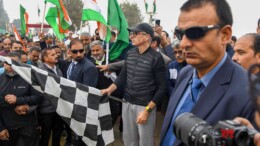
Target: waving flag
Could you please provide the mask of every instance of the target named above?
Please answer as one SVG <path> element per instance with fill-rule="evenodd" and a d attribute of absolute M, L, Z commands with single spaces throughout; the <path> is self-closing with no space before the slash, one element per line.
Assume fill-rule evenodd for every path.
<path fill-rule="evenodd" d="M 20 7 L 20 14 L 21 28 L 21 35 L 25 36 L 26 33 L 28 33 L 28 27 L 26 26 L 28 23 L 28 14 L 25 9 L 21 4 Z"/>
<path fill-rule="evenodd" d="M 27 49 L 24 44 L 15 26 L 16 25 L 12 25 L 13 31 L 15 35 L 16 40 L 21 42 L 23 46 L 23 49 L 26 53 Z"/>
<path fill-rule="evenodd" d="M 38 17 L 40 17 L 40 12 L 41 12 L 38 4 L 38 10 L 37 8 L 38 13 Z"/>
<path fill-rule="evenodd" d="M 45 19 L 52 28 L 53 28 L 54 32 L 59 39 L 63 39 L 65 37 L 64 33 L 68 32 L 68 29 L 72 23 L 71 24 L 71 20 L 62 2 L 62 0 L 45 0 L 45 2 L 47 2 L 51 3 L 51 5 L 45 17 Z"/>
<path fill-rule="evenodd" d="M 84 0 L 83 3 L 82 20 L 85 21 L 97 21 L 98 23 L 98 28 L 101 39 L 105 39 L 106 42 L 109 42 L 111 35 L 111 33 L 107 25 L 107 23 L 104 16 L 102 14 L 101 10 L 98 5 L 96 1 L 97 0 Z"/>
<path fill-rule="evenodd" d="M 148 12 L 148 2 L 147 4 L 146 0 L 144 0 L 146 12 Z"/>
<path fill-rule="evenodd" d="M 13 26 L 13 31 L 15 35 L 16 40 L 22 42 L 21 37 L 20 37 L 18 32 L 15 26 L 14 25 L 13 23 L 12 28 Z"/>
<path fill-rule="evenodd" d="M 114 44 L 110 49 L 109 54 L 109 58 L 111 61 L 117 59 L 121 54 L 124 49 L 128 46 L 129 42 L 129 33 L 127 29 L 128 28 L 128 24 L 125 17 L 123 12 L 118 4 L 117 0 L 108 0 L 108 25 L 113 26 L 117 28 L 119 32 L 116 42 Z"/>
<path fill-rule="evenodd" d="M 114 136 L 112 127 L 112 122 L 109 103 L 108 102 L 108 98 L 100 96 L 101 94 L 100 90 L 81 84 L 75 82 L 55 75 L 47 72 L 38 68 L 34 66 L 22 64 L 14 61 L 6 57 L 0 56 L 0 60 L 4 61 L 11 65 L 14 70 L 35 89 L 40 92 L 48 99 L 56 111 L 61 117 L 70 127 L 82 140 L 86 144 L 89 146 L 103 146 L 108 144 L 114 141 Z"/>
<path fill-rule="evenodd" d="M 153 5 L 153 12 L 155 15 L 156 11 L 156 0 L 154 0 Z"/>

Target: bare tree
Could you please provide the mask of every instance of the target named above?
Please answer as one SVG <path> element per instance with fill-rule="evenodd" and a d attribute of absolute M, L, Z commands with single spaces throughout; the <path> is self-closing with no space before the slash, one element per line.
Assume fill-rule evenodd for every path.
<path fill-rule="evenodd" d="M 0 28 L 1 28 L 5 29 L 6 27 L 7 22 L 9 25 L 9 19 L 8 15 L 5 10 L 4 8 L 3 1 L 4 0 L 0 0 Z"/>
<path fill-rule="evenodd" d="M 80 26 L 81 19 L 82 13 L 83 5 L 81 0 L 63 0 L 64 2 L 64 4 L 70 17 L 73 24 L 69 29 L 71 30 L 75 30 L 76 26 L 78 29 Z"/>
<path fill-rule="evenodd" d="M 143 21 L 143 17 L 139 8 L 137 4 L 138 3 L 130 3 L 126 1 L 127 2 L 125 2 L 121 4 L 120 5 L 122 9 L 122 11 L 123 11 L 128 22 L 129 27 L 132 27 L 139 23 Z"/>

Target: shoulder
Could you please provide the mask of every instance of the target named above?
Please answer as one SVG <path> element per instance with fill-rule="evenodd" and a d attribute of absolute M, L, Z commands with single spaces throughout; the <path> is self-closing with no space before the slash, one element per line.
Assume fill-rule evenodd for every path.
<path fill-rule="evenodd" d="M 151 48 L 149 48 L 147 54 L 148 52 L 151 56 L 152 57 L 157 60 L 160 58 L 163 59 L 162 54 L 159 52 Z"/>
<path fill-rule="evenodd" d="M 169 68 L 173 68 L 176 67 L 177 63 L 178 64 L 176 60 L 172 61 L 171 61 L 168 66 Z"/>
<path fill-rule="evenodd" d="M 222 66 L 217 73 L 219 74 L 219 79 L 223 78 L 227 80 L 225 81 L 229 81 L 234 83 L 235 82 L 240 82 L 242 81 L 247 83 L 248 81 L 247 71 L 239 65 L 231 60 L 232 59 L 228 56 L 225 62 Z M 224 75 L 226 76 L 223 76 Z"/>
<path fill-rule="evenodd" d="M 132 47 L 132 48 L 128 50 L 127 55 L 130 54 L 136 53 L 137 49 L 136 47 Z"/>
<path fill-rule="evenodd" d="M 80 66 L 81 64 L 82 68 L 89 69 L 96 69 L 96 68 L 93 62 L 92 63 L 89 59 L 85 58 L 84 57 L 84 61 L 83 59 L 81 63 L 80 61 Z"/>
<path fill-rule="evenodd" d="M 48 71 L 48 66 L 47 68 L 46 64 L 42 63 L 42 65 L 37 68 L 39 68 L 43 70 Z"/>

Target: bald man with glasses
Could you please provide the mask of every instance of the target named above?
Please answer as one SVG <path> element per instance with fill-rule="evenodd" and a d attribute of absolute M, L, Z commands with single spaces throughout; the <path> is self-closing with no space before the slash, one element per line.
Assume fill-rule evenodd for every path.
<path fill-rule="evenodd" d="M 185 145 L 179 140 L 178 140 L 173 132 L 173 126 L 176 118 L 183 113 L 190 112 L 202 119 L 213 125 L 220 120 L 228 119 L 232 119 L 238 116 L 253 120 L 253 116 L 254 110 L 247 91 L 248 83 L 247 72 L 238 65 L 234 63 L 225 51 L 227 43 L 230 41 L 232 34 L 232 15 L 230 7 L 226 0 L 189 0 L 183 4 L 178 20 L 178 25 L 175 31 L 177 37 L 180 41 L 180 47 L 184 49 L 187 64 L 191 64 L 182 69 L 180 72 L 176 82 L 175 87 L 171 95 L 163 125 L 161 133 L 161 146 L 173 146 Z"/>

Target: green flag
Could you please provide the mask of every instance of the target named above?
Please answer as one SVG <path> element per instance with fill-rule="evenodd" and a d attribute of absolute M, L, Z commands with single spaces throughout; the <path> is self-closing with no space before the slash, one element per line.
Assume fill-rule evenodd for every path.
<path fill-rule="evenodd" d="M 110 30 L 107 25 L 107 23 L 104 17 L 101 12 L 101 10 L 98 5 L 96 1 L 94 0 L 85 0 L 83 3 L 82 20 L 85 21 L 91 21 L 89 20 L 97 21 L 98 23 L 98 28 L 101 39 L 103 39 L 107 42 L 109 42 L 110 38 L 111 38 L 111 34 Z"/>
<path fill-rule="evenodd" d="M 146 12 L 148 11 L 148 3 L 144 0 Z"/>
<path fill-rule="evenodd" d="M 155 15 L 156 11 L 156 0 L 154 0 L 153 5 L 153 12 Z"/>
<path fill-rule="evenodd" d="M 53 29 L 54 32 L 59 39 L 63 39 L 65 37 L 64 33 L 68 31 L 68 29 L 70 26 L 72 24 L 68 14 L 62 2 L 63 1 L 57 0 L 45 0 L 45 2 L 49 2 L 51 5 L 45 17 L 45 19 L 48 23 Z"/>
<path fill-rule="evenodd" d="M 28 14 L 27 14 L 25 9 L 21 4 L 20 7 L 20 15 L 21 29 L 21 35 L 24 36 L 25 36 L 25 35 L 28 31 L 28 29 L 26 25 L 28 22 Z"/>
<path fill-rule="evenodd" d="M 119 5 L 118 4 L 117 0 L 109 0 L 108 3 L 108 25 L 111 26 L 116 27 L 119 32 L 117 39 L 113 46 L 110 48 L 109 55 L 109 59 L 112 61 L 118 58 L 121 54 L 124 49 L 128 46 L 129 42 L 129 33 L 127 29 L 128 28 L 128 24 L 124 15 Z"/>

